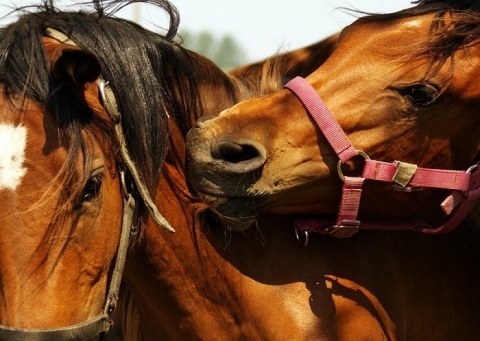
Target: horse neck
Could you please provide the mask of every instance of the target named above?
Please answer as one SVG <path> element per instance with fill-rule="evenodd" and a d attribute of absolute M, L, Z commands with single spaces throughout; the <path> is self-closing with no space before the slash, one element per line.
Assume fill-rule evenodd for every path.
<path fill-rule="evenodd" d="M 210 339 L 214 330 L 217 339 L 237 339 L 242 335 L 254 339 L 275 339 L 265 334 L 278 329 L 264 322 L 262 329 L 255 325 L 257 321 L 263 321 L 264 317 L 252 317 L 252 312 L 261 310 L 251 304 L 263 305 L 264 299 L 251 301 L 252 291 L 264 292 L 257 298 L 274 299 L 275 294 L 261 286 L 255 289 L 259 284 L 244 276 L 219 254 L 219 249 L 224 251 L 226 243 L 224 233 L 220 226 L 213 226 L 201 218 L 201 213 L 207 206 L 189 190 L 185 172 L 185 137 L 176 121 L 172 117 L 169 122 L 170 130 L 170 148 L 164 163 L 156 195 L 156 203 L 162 214 L 176 230 L 175 234 L 170 235 L 161 230 L 150 219 L 140 243 L 128 258 L 124 277 L 128 288 L 132 295 L 129 302 L 137 307 L 132 309 L 130 304 L 124 324 L 128 334 L 133 339 L 139 339 L 135 333 L 140 329 L 143 340 L 164 339 L 181 339 L 186 337 L 194 339 Z M 199 90 L 215 94 L 218 101 L 204 102 L 203 107 L 216 113 L 232 105 L 236 98 L 244 96 L 246 90 L 238 85 L 233 78 L 227 77 L 221 81 L 231 82 L 228 88 L 213 82 L 202 82 Z M 270 305 L 270 314 L 281 314 L 282 308 L 279 303 Z M 286 314 L 273 320 L 278 324 L 291 318 Z M 244 283 L 244 290 L 238 291 L 238 283 Z M 249 321 L 240 326 L 238 320 Z M 191 122 L 192 116 L 185 121 Z"/>
<path fill-rule="evenodd" d="M 185 199 L 189 195 L 186 186 L 178 191 L 178 184 L 185 184 L 184 179 L 171 180 L 175 173 L 166 163 L 157 202 L 164 216 L 176 229 L 176 233 L 171 235 L 152 224 L 148 225 L 142 243 L 128 261 L 125 276 L 126 283 L 134 298 L 130 302 L 136 306 L 124 325 L 128 333 L 132 332 L 131 326 L 136 324 L 141 333 L 141 338 L 134 336 L 134 340 L 175 340 L 192 339 L 205 340 L 209 339 L 222 340 L 240 339 L 265 340 L 285 340 L 305 337 L 306 329 L 297 323 L 294 310 L 288 308 L 282 296 L 285 290 L 303 290 L 298 296 L 293 293 L 289 294 L 308 303 L 309 291 L 305 292 L 303 283 L 292 284 L 290 289 L 264 284 L 238 269 L 251 269 L 257 256 L 251 249 L 262 249 L 258 238 L 234 245 L 246 250 L 231 250 L 228 245 L 228 237 L 221 227 L 200 219 L 197 205 L 194 200 Z M 268 257 L 268 269 L 274 269 L 274 257 Z"/>
<path fill-rule="evenodd" d="M 129 340 L 179 339 L 187 335 L 199 339 L 208 339 L 208 326 L 220 330 L 225 329 L 225 337 L 228 332 L 227 323 L 220 327 L 212 316 L 222 316 L 228 314 L 212 302 L 219 301 L 216 283 L 226 283 L 207 265 L 210 261 L 219 262 L 218 257 L 202 236 L 198 212 L 205 206 L 189 192 L 185 172 L 185 137 L 177 121 L 170 117 L 169 123 L 170 131 L 170 147 L 164 163 L 156 196 L 156 203 L 162 214 L 176 230 L 175 234 L 169 235 L 157 227 L 152 221 L 148 221 L 144 236 L 140 243 L 128 258 L 124 276 L 128 291 L 132 295 L 126 295 L 124 303 L 124 339 Z M 232 102 L 229 92 L 217 92 L 222 101 L 207 103 L 203 107 L 217 110 L 220 102 L 230 106 Z M 185 122 L 195 122 L 196 117 L 186 117 Z M 213 85 L 203 82 L 203 86 L 206 90 Z M 179 324 L 185 324 L 186 332 L 184 328 L 179 328 Z M 209 310 L 215 314 L 206 314 Z M 225 320 L 227 316 L 218 320 Z M 186 334 L 179 334 L 181 330 Z"/>
<path fill-rule="evenodd" d="M 136 323 L 141 325 L 142 338 L 137 337 L 132 340 L 172 340 L 195 339 L 236 340 L 240 339 L 263 340 L 320 339 L 325 339 L 325 330 L 335 329 L 337 323 L 353 313 L 360 326 L 347 327 L 354 335 L 363 333 L 366 325 L 376 325 L 379 317 L 392 337 L 394 330 L 388 317 L 374 297 L 368 297 L 369 303 L 380 317 L 371 315 L 352 298 L 345 300 L 342 293 L 332 298 L 330 285 L 351 294 L 370 295 L 358 285 L 326 275 L 330 259 L 334 264 L 351 245 L 337 252 L 338 245 L 329 248 L 326 259 L 322 258 L 325 248 L 316 248 L 314 254 L 305 248 L 297 254 L 293 250 L 299 250 L 291 230 L 289 221 L 283 217 L 269 222 L 274 231 L 270 231 L 268 245 L 264 245 L 254 231 L 247 231 L 245 235 L 228 235 L 218 226 L 200 222 L 193 211 L 185 210 L 184 203 L 171 197 L 169 203 L 170 209 L 163 213 L 178 230 L 174 235 L 169 235 L 154 226 L 148 226 L 145 242 L 133 258 L 134 267 L 128 266 L 129 278 L 127 282 L 135 297 L 136 313 Z M 378 333 L 384 337 L 383 330 L 371 332 L 377 336 L 363 339 L 379 340 Z M 166 197 L 173 194 L 167 185 L 163 192 Z M 131 271 L 136 271 L 134 283 L 131 283 Z M 183 208 L 188 214 L 179 214 Z M 336 306 L 336 311 L 326 307 Z M 317 316 L 311 311 L 322 312 Z M 314 306 L 307 304 L 313 299 Z"/>
<path fill-rule="evenodd" d="M 298 266 L 298 258 L 288 256 L 287 250 L 298 249 L 291 230 L 291 222 L 284 217 L 274 220 L 269 218 L 269 226 L 276 231 L 268 236 L 269 245 L 264 245 L 256 231 L 247 231 L 245 235 L 231 235 L 212 222 L 201 219 L 200 212 L 206 207 L 189 191 L 184 170 L 185 140 L 175 122 L 171 120 L 170 151 L 165 161 L 155 201 L 165 218 L 176 228 L 176 233 L 171 235 L 149 222 L 142 242 L 128 259 L 124 279 L 131 293 L 124 324 L 126 340 L 146 340 L 213 339 L 220 340 L 243 339 L 276 340 L 306 339 L 328 328 L 333 318 L 328 314 L 317 317 L 311 313 L 309 304 L 298 306 L 298 310 L 290 308 L 298 302 L 309 302 L 310 296 L 321 297 L 321 305 L 331 306 L 328 289 L 322 287 L 323 277 L 311 268 L 318 259 L 323 259 L 323 249 L 312 256 L 305 248 L 301 257 L 309 267 Z M 355 306 L 348 305 L 344 310 L 336 312 L 341 315 L 349 314 Z M 347 287 L 352 292 L 360 289 Z M 288 297 L 293 297 L 295 302 L 288 301 Z M 383 318 L 388 325 L 388 316 Z M 276 270 L 281 263 L 281 271 Z M 376 311 L 383 311 L 379 306 Z M 330 259 L 338 259 L 337 255 Z"/>
<path fill-rule="evenodd" d="M 244 276 L 220 255 L 217 248 L 225 248 L 225 237 L 220 228 L 203 223 L 199 215 L 203 204 L 195 201 L 188 190 L 185 179 L 178 171 L 176 165 L 168 160 L 164 166 L 157 196 L 157 203 L 163 215 L 176 229 L 176 234 L 169 235 L 153 224 L 148 224 L 142 243 L 130 257 L 126 268 L 125 281 L 134 298 L 134 302 L 137 308 L 129 318 L 135 318 L 136 313 L 143 340 L 209 339 L 213 338 L 221 340 L 236 339 L 247 336 L 251 339 L 274 339 L 264 333 L 275 330 L 272 325 L 263 330 L 254 325 L 263 319 L 254 316 L 259 307 L 251 305 L 262 304 L 267 299 L 273 300 L 273 293 L 267 294 L 268 290 L 254 289 L 259 284 Z M 256 298 L 253 302 L 251 297 L 255 291 L 261 292 Z M 277 302 L 276 311 L 281 312 L 281 307 Z M 240 282 L 243 289 L 237 289 Z M 128 323 L 125 328 L 129 330 Z M 249 321 L 241 323 L 237 321 Z"/>

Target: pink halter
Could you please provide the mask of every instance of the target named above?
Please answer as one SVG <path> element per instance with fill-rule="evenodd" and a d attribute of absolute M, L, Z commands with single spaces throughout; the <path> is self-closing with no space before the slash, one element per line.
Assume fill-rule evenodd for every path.
<path fill-rule="evenodd" d="M 339 157 L 338 170 L 340 177 L 344 182 L 341 202 L 336 222 L 319 220 L 314 218 L 297 221 L 295 225 L 298 239 L 301 232 L 308 243 L 308 232 L 316 232 L 342 238 L 350 237 L 360 229 L 381 229 L 388 230 L 413 229 L 426 234 L 436 234 L 443 233 L 453 230 L 465 218 L 475 201 L 480 195 L 480 173 L 478 163 L 472 166 L 466 171 L 462 171 L 420 168 L 415 165 L 397 161 L 390 163 L 383 162 L 370 159 L 366 153 L 354 149 L 347 137 L 338 123 L 333 117 L 323 101 L 312 86 L 304 78 L 296 77 L 283 87 L 291 91 L 298 97 L 314 120 L 333 149 Z M 420 220 L 415 220 L 400 222 L 366 221 L 359 222 L 358 213 L 364 180 L 366 179 L 393 183 L 398 188 L 405 191 L 410 191 L 415 188 L 426 187 L 452 190 L 451 194 L 440 204 L 444 212 L 449 218 L 446 223 L 439 227 L 434 228 Z M 342 165 L 356 155 L 362 156 L 365 160 L 365 165 L 361 177 L 342 176 Z"/>

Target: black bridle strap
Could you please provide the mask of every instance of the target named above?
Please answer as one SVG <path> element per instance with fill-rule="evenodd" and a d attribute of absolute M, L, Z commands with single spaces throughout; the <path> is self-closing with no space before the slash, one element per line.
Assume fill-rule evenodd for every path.
<path fill-rule="evenodd" d="M 90 340 L 96 336 L 109 330 L 112 324 L 110 318 L 107 314 L 103 313 L 93 319 L 83 323 L 62 328 L 48 329 L 25 329 L 11 328 L 4 326 L 0 326 L 0 340 L 5 341 L 63 341 L 65 340 L 80 341 Z"/>

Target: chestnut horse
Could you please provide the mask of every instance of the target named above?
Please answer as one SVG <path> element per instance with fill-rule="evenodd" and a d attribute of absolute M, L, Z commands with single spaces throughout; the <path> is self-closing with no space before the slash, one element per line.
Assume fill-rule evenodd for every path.
<path fill-rule="evenodd" d="M 395 326 L 398 338 L 408 340 L 477 340 L 480 330 L 480 296 L 476 288 L 480 279 L 478 231 L 478 213 L 474 212 L 455 230 L 478 197 L 479 117 L 475 113 L 480 101 L 480 32 L 480 6 L 478 1 L 431 1 L 418 1 L 418 6 L 394 14 L 366 16 L 342 31 L 336 49 L 323 65 L 305 79 L 296 79 L 284 89 L 265 97 L 242 102 L 211 120 L 201 120 L 188 136 L 189 166 L 193 183 L 231 229 L 242 228 L 254 221 L 261 212 L 306 215 L 315 215 L 315 219 L 286 219 L 306 233 L 313 231 L 352 239 L 310 238 L 310 248 L 320 247 L 311 275 L 320 278 L 331 276 L 360 284 L 380 302 Z M 288 233 L 279 227 L 265 226 L 265 244 Z M 361 231 L 372 228 L 403 231 Z M 300 254 L 290 250 L 288 255 L 296 260 Z M 437 236 L 428 235 L 447 231 L 451 233 Z M 263 260 L 260 256 L 256 264 L 262 265 Z"/>
<path fill-rule="evenodd" d="M 112 322 L 110 316 L 118 300 L 120 280 L 132 227 L 140 228 L 150 212 L 159 223 L 171 229 L 158 212 L 149 195 L 156 186 L 162 162 L 166 154 L 168 125 L 166 112 L 172 109 L 150 90 L 162 87 L 163 78 L 158 73 L 155 62 L 175 47 L 169 40 L 175 34 L 179 16 L 168 2 L 156 1 L 171 17 L 171 26 L 165 37 L 148 33 L 138 26 L 97 14 L 63 13 L 54 9 L 48 0 L 38 12 L 23 15 L 15 22 L 0 29 L 0 85 L 2 90 L 0 128 L 0 201 L 3 207 L 0 217 L 2 232 L 0 239 L 0 340 L 86 340 L 108 331 Z"/>

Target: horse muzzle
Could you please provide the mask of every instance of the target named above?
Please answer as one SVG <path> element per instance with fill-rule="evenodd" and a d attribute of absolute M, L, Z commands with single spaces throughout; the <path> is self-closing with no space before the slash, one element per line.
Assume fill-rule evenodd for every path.
<path fill-rule="evenodd" d="M 188 163 L 189 167 L 188 171 L 190 180 L 197 191 L 214 196 L 227 197 L 235 197 L 254 196 L 254 193 L 249 193 L 249 189 L 261 178 L 263 167 L 266 161 L 266 149 L 259 143 L 252 139 L 235 140 L 231 139 L 226 135 L 219 137 L 214 134 L 215 130 L 205 126 L 192 129 L 187 136 Z"/>

